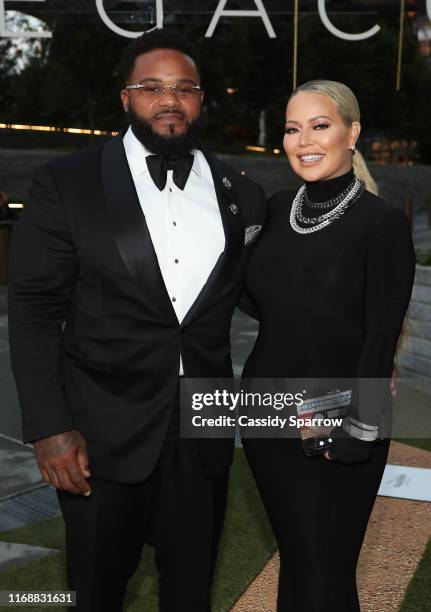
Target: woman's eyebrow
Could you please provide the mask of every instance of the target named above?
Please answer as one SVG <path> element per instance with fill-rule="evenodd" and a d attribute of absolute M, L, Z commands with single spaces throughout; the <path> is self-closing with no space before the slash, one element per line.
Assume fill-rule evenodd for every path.
<path fill-rule="evenodd" d="M 324 115 L 318 115 L 320 116 L 316 116 L 309 119 L 308 121 L 311 122 L 317 119 L 321 118 L 325 118 L 331 120 L 332 120 L 331 117 Z M 285 123 L 291 123 L 298 124 L 300 123 L 294 120 L 289 119 L 285 121 L 287 122 Z"/>

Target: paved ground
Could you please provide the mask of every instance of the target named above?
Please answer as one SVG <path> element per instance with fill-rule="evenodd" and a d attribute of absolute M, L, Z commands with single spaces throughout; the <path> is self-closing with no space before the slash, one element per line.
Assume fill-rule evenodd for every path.
<path fill-rule="evenodd" d="M 18 415 L 18 401 L 16 389 L 11 370 L 10 364 L 8 334 L 7 325 L 7 316 L 0 316 L 0 378 L 1 400 L 0 423 L 0 434 L 16 439 L 21 439 L 21 428 Z M 0 493 L 1 491 L 1 483 L 0 485 Z"/>
<path fill-rule="evenodd" d="M 424 211 L 415 214 L 414 218 L 413 229 L 413 236 L 416 249 L 431 249 L 431 227 L 428 222 L 428 213 Z"/>

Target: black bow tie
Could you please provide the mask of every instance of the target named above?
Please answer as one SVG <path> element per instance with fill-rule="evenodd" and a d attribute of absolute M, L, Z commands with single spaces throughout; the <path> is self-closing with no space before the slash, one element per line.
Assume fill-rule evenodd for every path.
<path fill-rule="evenodd" d="M 152 180 L 161 192 L 165 188 L 167 180 L 167 170 L 173 170 L 173 179 L 175 184 L 179 189 L 184 190 L 186 184 L 193 164 L 194 158 L 193 154 L 188 154 L 183 157 L 178 159 L 170 159 L 157 155 L 150 155 L 146 157 L 146 161 Z"/>

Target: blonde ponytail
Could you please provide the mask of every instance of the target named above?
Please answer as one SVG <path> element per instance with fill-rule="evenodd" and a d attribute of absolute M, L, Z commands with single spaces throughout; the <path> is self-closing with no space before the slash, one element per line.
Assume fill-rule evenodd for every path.
<path fill-rule="evenodd" d="M 375 181 L 369 171 L 366 163 L 361 153 L 356 148 L 353 155 L 353 168 L 355 176 L 364 183 L 365 189 L 377 195 L 379 194 L 379 190 L 377 185 Z"/>
<path fill-rule="evenodd" d="M 360 122 L 360 108 L 356 97 L 350 88 L 341 82 L 320 79 L 309 81 L 297 87 L 292 93 L 290 98 L 300 92 L 305 92 L 320 93 L 326 95 L 336 103 L 341 118 L 346 126 L 350 127 L 353 122 Z M 362 154 L 356 149 L 353 155 L 352 164 L 355 176 L 364 183 L 367 190 L 378 195 L 378 187 L 371 175 Z"/>

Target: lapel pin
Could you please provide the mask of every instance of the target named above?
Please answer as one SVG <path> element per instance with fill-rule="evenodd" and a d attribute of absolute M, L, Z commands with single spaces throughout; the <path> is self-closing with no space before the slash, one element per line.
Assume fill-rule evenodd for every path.
<path fill-rule="evenodd" d="M 238 207 L 233 203 L 229 206 L 229 209 L 235 216 L 238 212 Z"/>
<path fill-rule="evenodd" d="M 224 176 L 222 180 L 224 187 L 230 190 L 232 187 L 231 181 L 226 177 L 225 178 Z"/>

